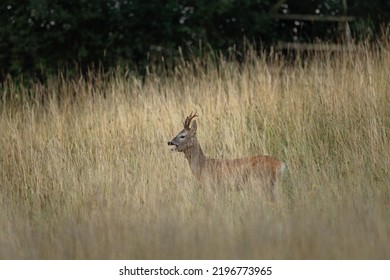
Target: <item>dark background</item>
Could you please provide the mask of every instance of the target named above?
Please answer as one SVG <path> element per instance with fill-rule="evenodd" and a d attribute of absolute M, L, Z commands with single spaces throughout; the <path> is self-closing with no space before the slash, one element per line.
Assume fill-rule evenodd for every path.
<path fill-rule="evenodd" d="M 365 40 L 375 40 L 383 31 L 390 19 L 390 0 L 349 0 L 347 11 L 343 6 L 342 0 L 327 0 L 323 1 L 311 0 L 288 1 L 252 0 L 169 0 L 165 1 L 149 0 L 37 0 L 26 1 L 1 0 L 0 9 L 0 81 L 7 77 L 25 76 L 42 78 L 51 73 L 56 73 L 60 70 L 83 72 L 89 69 L 106 69 L 119 66 L 142 72 L 148 64 L 158 63 L 164 56 L 168 68 L 175 66 L 174 59 L 181 55 L 185 58 L 198 55 L 211 49 L 226 54 L 233 48 L 237 53 L 243 48 L 243 42 L 248 41 L 258 48 L 267 48 L 279 41 L 310 42 L 315 41 L 337 41 L 339 37 L 337 23 L 327 22 L 307 22 L 275 19 L 274 14 L 352 15 L 356 18 L 349 24 L 354 41 Z"/>

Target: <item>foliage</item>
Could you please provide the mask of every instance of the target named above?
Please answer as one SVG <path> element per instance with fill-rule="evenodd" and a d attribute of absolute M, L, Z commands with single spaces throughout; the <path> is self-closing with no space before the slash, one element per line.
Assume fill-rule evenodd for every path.
<path fill-rule="evenodd" d="M 271 38 L 272 24 L 262 15 L 268 6 L 268 1 L 178 1 L 174 0 L 164 1 L 117 0 L 77 1 L 49 1 L 41 0 L 16 2 L 7 0 L 0 5 L 0 14 L 6 15 L 0 18 L 0 74 L 39 73 L 41 69 L 49 70 L 72 67 L 76 64 L 82 67 L 114 66 L 120 63 L 139 65 L 145 65 L 147 57 L 168 56 L 180 46 L 196 46 L 201 42 L 212 46 L 217 49 L 224 49 L 242 40 L 243 36 Z"/>
<path fill-rule="evenodd" d="M 218 0 L 214 1 L 170 0 L 165 1 L 153 0 L 148 1 L 134 0 L 97 0 L 93 1 L 81 0 L 18 0 L 2 0 L 0 6 L 0 81 L 8 74 L 15 76 L 22 74 L 43 79 L 47 73 L 55 72 L 59 69 L 79 69 L 83 72 L 90 68 L 110 67 L 121 65 L 142 71 L 147 64 L 154 65 L 164 57 L 165 61 L 179 57 L 179 47 L 182 47 L 180 55 L 187 56 L 201 54 L 205 45 L 227 54 L 229 49 L 241 50 L 244 37 L 254 42 L 268 45 L 284 36 L 284 32 L 291 33 L 295 26 L 284 25 L 283 32 L 277 22 L 268 16 L 276 2 L 268 0 Z M 359 34 L 364 33 L 376 35 L 382 22 L 387 22 L 390 17 L 388 1 L 381 0 L 365 1 L 361 0 L 352 2 L 350 11 L 359 17 L 355 29 Z M 288 13 L 304 13 L 341 14 L 341 9 L 339 0 L 314 1 L 285 1 Z M 321 36 L 329 36 L 329 31 L 323 32 Z M 321 31 L 327 29 L 320 26 Z"/>

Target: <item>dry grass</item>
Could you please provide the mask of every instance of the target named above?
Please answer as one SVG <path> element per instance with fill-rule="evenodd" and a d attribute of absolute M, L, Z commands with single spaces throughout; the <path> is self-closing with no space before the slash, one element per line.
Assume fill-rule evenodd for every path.
<path fill-rule="evenodd" d="M 195 62 L 178 68 L 175 77 L 150 77 L 143 81 L 131 74 L 124 74 L 120 71 L 112 75 L 76 80 L 54 79 L 45 86 L 34 84 L 30 90 L 11 81 L 4 86 L 0 114 L 0 259 L 242 259 L 390 259 L 390 46 L 384 42 L 379 49 L 371 50 L 364 46 L 358 47 L 356 52 L 332 55 L 319 55 L 307 61 L 298 60 L 293 66 L 273 56 L 267 61 L 253 58 L 242 66 L 221 59 L 219 68 L 209 61 Z M 191 173 L 183 155 L 171 152 L 166 144 L 182 127 L 183 118 L 192 110 L 198 111 L 198 138 L 206 154 L 215 157 L 234 157 L 258 154 L 270 154 L 288 163 L 290 173 L 277 185 L 277 203 L 268 202 L 255 188 L 239 192 L 214 193 L 201 188 Z M 50 96 L 43 104 L 40 95 Z"/>

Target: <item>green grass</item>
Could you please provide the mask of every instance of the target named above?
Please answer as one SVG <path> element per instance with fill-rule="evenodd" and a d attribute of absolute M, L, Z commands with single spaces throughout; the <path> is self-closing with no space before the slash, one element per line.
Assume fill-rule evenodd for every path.
<path fill-rule="evenodd" d="M 0 259 L 277 259 L 389 259 L 390 253 L 390 46 L 384 41 L 378 49 L 360 45 L 352 53 L 319 54 L 305 61 L 299 60 L 292 64 L 275 55 L 266 59 L 252 58 L 242 65 L 220 59 L 218 68 L 210 61 L 195 61 L 184 64 L 171 76 L 149 76 L 143 81 L 135 75 L 118 71 L 111 74 L 75 80 L 54 77 L 47 85 L 33 84 L 29 89 L 11 81 L 4 84 L 0 116 Z M 259 154 L 268 154 L 286 162 L 290 173 L 278 182 L 275 204 L 261 196 L 260 186 L 239 192 L 229 191 L 216 193 L 201 187 L 193 176 L 183 155 L 171 152 L 166 143 L 181 130 L 184 117 L 194 110 L 198 113 L 198 138 L 207 156 L 231 158 Z"/>

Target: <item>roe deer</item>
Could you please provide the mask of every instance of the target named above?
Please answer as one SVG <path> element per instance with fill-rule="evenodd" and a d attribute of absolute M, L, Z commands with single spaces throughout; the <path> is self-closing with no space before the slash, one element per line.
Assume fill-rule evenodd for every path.
<path fill-rule="evenodd" d="M 198 115 L 192 113 L 184 120 L 184 129 L 177 134 L 172 140 L 167 143 L 173 147 L 172 151 L 183 152 L 189 164 L 191 170 L 201 183 L 212 182 L 222 182 L 228 179 L 238 180 L 245 182 L 252 178 L 256 180 L 260 179 L 264 183 L 269 187 L 273 186 L 278 176 L 282 174 L 286 171 L 286 164 L 272 157 L 264 155 L 246 157 L 235 159 L 211 159 L 205 156 L 199 143 L 196 136 L 197 128 L 196 120 L 193 120 Z M 190 128 L 191 120 L 193 125 Z"/>

